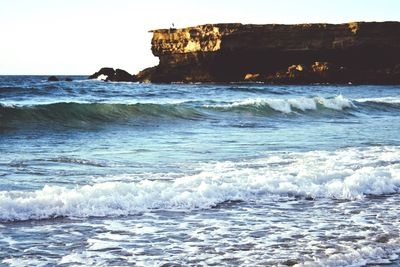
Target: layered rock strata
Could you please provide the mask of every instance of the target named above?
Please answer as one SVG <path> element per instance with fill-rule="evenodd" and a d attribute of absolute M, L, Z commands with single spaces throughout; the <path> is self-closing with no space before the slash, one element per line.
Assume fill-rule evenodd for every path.
<path fill-rule="evenodd" d="M 153 31 L 152 46 L 152 53 L 160 59 L 159 66 L 143 70 L 136 76 L 139 81 L 160 83 L 181 82 L 257 82 L 282 83 L 349 83 L 382 84 L 400 84 L 400 22 L 355 22 L 343 24 L 310 24 L 288 25 L 271 24 L 267 25 L 219 24 L 204 25 L 180 29 L 162 29 Z"/>

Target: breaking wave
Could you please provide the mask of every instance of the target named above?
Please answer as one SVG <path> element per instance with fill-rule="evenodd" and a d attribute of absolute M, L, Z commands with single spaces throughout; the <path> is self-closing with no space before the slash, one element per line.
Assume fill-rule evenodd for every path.
<path fill-rule="evenodd" d="M 195 175 L 184 175 L 172 181 L 166 181 L 153 177 L 137 182 L 105 182 L 71 188 L 49 185 L 37 191 L 10 191 L 0 192 L 0 221 L 10 221 L 64 217 L 118 216 L 135 214 L 145 211 L 165 209 L 188 211 L 187 210 L 212 208 L 228 201 L 255 201 L 261 202 L 269 198 L 277 199 L 281 197 L 288 198 L 335 199 L 359 200 L 372 195 L 400 193 L 400 147 L 385 147 L 351 148 L 334 151 L 315 151 L 299 153 L 281 153 L 258 159 L 235 162 L 229 161 L 197 165 Z"/>
<path fill-rule="evenodd" d="M 347 108 L 355 108 L 355 106 L 351 100 L 340 95 L 332 98 L 315 97 L 311 98 L 306 97 L 287 99 L 249 99 L 237 102 L 227 104 L 213 105 L 207 105 L 206 107 L 208 108 L 225 111 L 252 111 L 256 113 L 272 111 L 284 113 L 290 113 L 300 111 L 304 112 L 304 111 L 328 109 L 335 110 L 343 110 Z"/>
<path fill-rule="evenodd" d="M 201 120 L 211 116 L 229 112 L 252 114 L 266 116 L 272 116 L 275 114 L 293 114 L 300 115 L 306 113 L 319 114 L 322 116 L 328 112 L 332 111 L 347 114 L 354 112 L 395 111 L 400 111 L 400 99 L 367 99 L 351 100 L 341 95 L 334 97 L 302 97 L 286 99 L 272 98 L 265 98 L 248 99 L 234 102 L 222 103 L 210 101 L 202 102 L 158 103 L 136 103 L 132 104 L 120 103 L 95 103 L 61 102 L 46 104 L 26 105 L 0 104 L 0 119 L 4 125 L 12 125 L 19 122 L 53 122 L 63 124 L 74 122 L 94 123 L 109 122 L 138 118 L 153 119 L 151 118 L 169 119 Z"/>

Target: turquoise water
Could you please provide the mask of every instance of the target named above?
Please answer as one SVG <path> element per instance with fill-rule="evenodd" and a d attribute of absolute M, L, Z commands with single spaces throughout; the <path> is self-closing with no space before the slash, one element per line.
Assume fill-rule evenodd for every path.
<path fill-rule="evenodd" d="M 275 86 L 260 84 L 183 84 L 161 85 L 91 81 L 75 76 L 73 82 L 47 82 L 43 76 L 0 76 L 0 263 L 12 266 L 74 266 L 80 264 L 102 266 L 208 265 L 275 266 L 285 265 L 312 266 L 363 266 L 367 264 L 395 264 L 399 255 L 400 145 L 400 86 L 339 86 L 323 85 L 301 86 Z"/>

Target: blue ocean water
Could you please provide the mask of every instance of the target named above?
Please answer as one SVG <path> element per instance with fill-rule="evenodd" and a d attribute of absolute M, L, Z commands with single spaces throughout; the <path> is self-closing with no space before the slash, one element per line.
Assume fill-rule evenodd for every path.
<path fill-rule="evenodd" d="M 400 86 L 341 86 L 327 85 L 285 86 L 258 84 L 175 84 L 165 85 L 107 82 L 88 80 L 81 76 L 72 77 L 73 81 L 47 82 L 46 76 L 0 76 L 0 264 L 7 266 L 79 266 L 181 266 L 194 265 L 237 266 L 355 266 L 375 265 L 397 266 L 400 249 Z"/>

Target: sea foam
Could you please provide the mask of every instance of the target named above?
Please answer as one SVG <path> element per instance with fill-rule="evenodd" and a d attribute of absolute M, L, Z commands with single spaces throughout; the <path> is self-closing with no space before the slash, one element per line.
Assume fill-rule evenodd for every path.
<path fill-rule="evenodd" d="M 356 107 L 351 100 L 341 95 L 329 98 L 319 97 L 303 97 L 284 99 L 275 99 L 263 98 L 247 99 L 226 104 L 206 105 L 205 108 L 210 108 L 228 110 L 234 110 L 240 108 L 253 108 L 259 110 L 264 108 L 268 108 L 278 112 L 287 113 L 295 112 L 297 110 L 301 111 L 312 110 L 316 110 L 320 108 L 330 109 L 335 110 L 342 110 L 346 108 L 351 108 Z"/>
<path fill-rule="evenodd" d="M 363 149 L 350 148 L 332 152 L 326 151 L 316 151 L 301 153 L 278 154 L 259 159 L 236 162 L 230 161 L 197 165 L 197 173 L 193 175 L 183 176 L 172 181 L 161 181 L 154 177 L 138 182 L 107 182 L 70 188 L 48 185 L 40 190 L 28 192 L 22 191 L 5 191 L 0 193 L 0 221 L 7 221 L 50 218 L 63 216 L 72 217 L 108 216 L 127 215 L 154 209 L 173 209 L 186 210 L 210 208 L 226 201 L 260 201 L 272 197 L 300 197 L 346 199 L 361 199 L 368 195 L 380 195 L 400 192 L 400 147 L 372 147 Z"/>
<path fill-rule="evenodd" d="M 379 103 L 396 104 L 400 104 L 400 97 L 399 97 L 387 96 L 389 97 L 384 97 L 368 98 L 364 98 L 356 99 L 357 102 L 372 102 Z"/>

